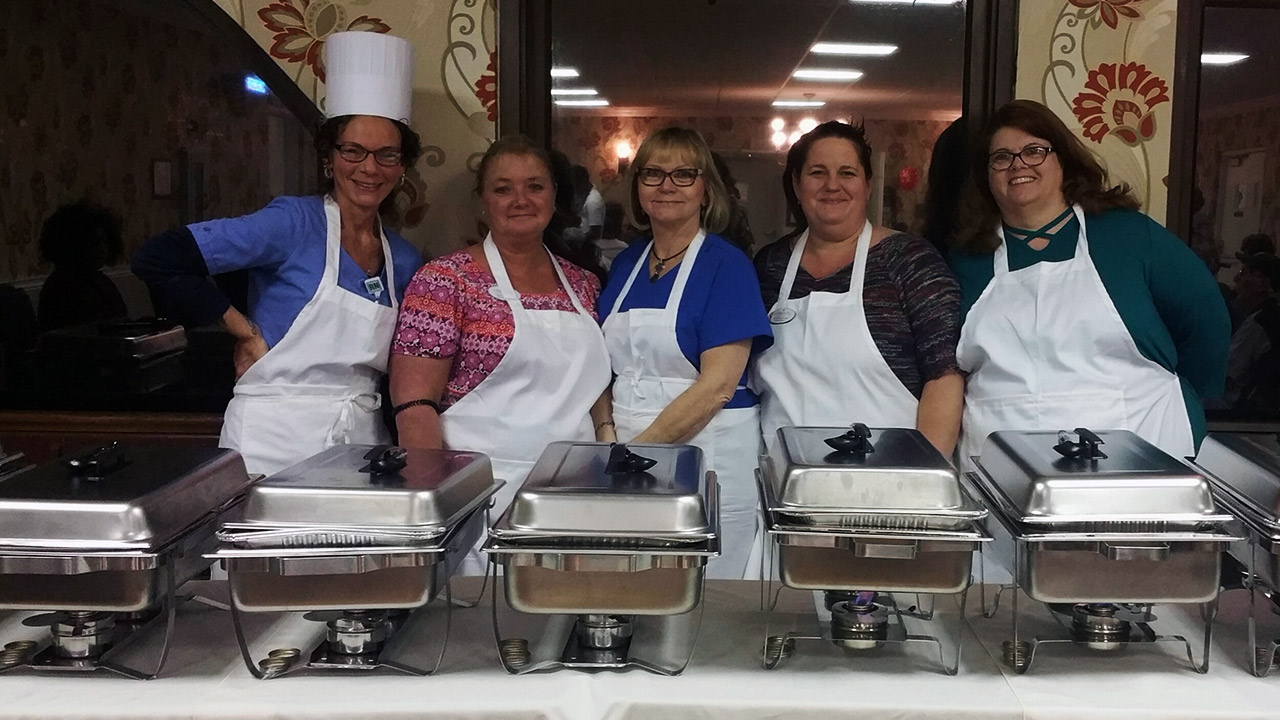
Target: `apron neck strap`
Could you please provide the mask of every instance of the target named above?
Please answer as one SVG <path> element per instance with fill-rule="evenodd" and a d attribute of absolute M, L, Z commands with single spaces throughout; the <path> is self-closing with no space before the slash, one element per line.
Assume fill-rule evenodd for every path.
<path fill-rule="evenodd" d="M 867 219 L 858 237 L 851 274 L 849 292 L 860 299 L 862 292 L 866 261 L 873 232 L 873 227 Z M 800 265 L 810 231 L 806 229 L 799 237 L 791 253 L 777 299 L 772 309 L 777 309 L 784 302 L 789 299 Z"/>
<path fill-rule="evenodd" d="M 507 272 L 500 252 L 497 248 L 490 232 L 484 240 L 482 247 L 500 298 L 507 302 L 514 314 L 523 313 L 524 309 L 519 292 L 515 290 Z M 544 245 L 544 249 L 560 284 L 564 289 L 576 311 L 580 314 L 587 315 L 587 312 L 574 291 L 555 256 Z"/>
<path fill-rule="evenodd" d="M 324 284 L 336 284 L 339 278 L 340 258 L 342 252 L 341 243 L 341 210 L 332 194 L 324 194 L 323 201 L 326 223 L 326 264 L 320 281 Z M 383 265 L 387 278 L 387 286 L 386 291 L 390 293 L 389 299 L 391 308 L 395 310 L 398 306 L 395 281 L 394 264 L 389 243 L 380 219 L 375 218 L 383 254 Z"/>
<path fill-rule="evenodd" d="M 1053 239 L 1053 234 L 1047 232 L 1047 228 L 1057 225 L 1070 215 L 1075 215 L 1078 227 L 1078 234 L 1073 259 L 1088 258 L 1088 246 L 1083 209 L 1077 204 L 1072 206 L 1040 229 L 1031 231 L 1008 227 L 1010 231 L 1018 233 L 1028 233 L 1025 237 L 1019 236 L 1021 240 L 1030 240 L 1036 237 Z M 1001 221 L 996 228 L 996 232 L 999 242 L 993 257 L 993 267 L 995 276 L 1001 276 L 1010 273 L 1006 240 L 1006 225 Z"/>
<path fill-rule="evenodd" d="M 677 268 L 675 282 L 667 303 L 667 310 L 673 312 L 677 308 L 690 272 L 707 233 L 700 228 L 687 248 Z M 653 238 L 646 245 L 643 252 L 613 304 L 610 314 L 616 314 L 648 259 L 654 245 Z"/>

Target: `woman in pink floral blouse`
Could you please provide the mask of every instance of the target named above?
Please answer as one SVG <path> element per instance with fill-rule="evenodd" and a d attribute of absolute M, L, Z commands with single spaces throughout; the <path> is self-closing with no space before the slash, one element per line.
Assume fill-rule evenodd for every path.
<path fill-rule="evenodd" d="M 608 405 L 600 400 L 611 379 L 608 356 L 594 310 L 601 286 L 597 276 L 549 250 L 558 244 L 549 229 L 556 190 L 548 156 L 524 137 L 510 137 L 494 143 L 479 164 L 477 189 L 491 231 L 483 243 L 434 260 L 419 269 L 405 294 L 393 344 L 390 366 L 391 388 L 401 446 L 480 451 L 492 458 L 495 476 L 507 482 L 497 499 L 496 509 L 501 513 L 549 441 L 588 441 L 613 435 Z M 464 564 L 464 571 L 482 573 L 484 566 L 477 546 Z"/>

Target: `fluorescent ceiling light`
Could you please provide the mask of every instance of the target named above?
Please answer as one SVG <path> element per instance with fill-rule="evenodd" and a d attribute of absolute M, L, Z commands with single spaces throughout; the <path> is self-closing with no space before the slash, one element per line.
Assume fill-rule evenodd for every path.
<path fill-rule="evenodd" d="M 568 67 L 552 67 L 550 73 L 552 78 L 574 78 L 579 77 L 579 73 L 576 69 Z"/>
<path fill-rule="evenodd" d="M 850 2 L 862 4 L 889 4 L 912 5 L 954 5 L 963 4 L 964 0 L 850 0 Z"/>
<path fill-rule="evenodd" d="M 551 88 L 551 96 L 593 96 L 598 95 L 597 90 L 590 88 Z"/>
<path fill-rule="evenodd" d="M 847 43 L 821 42 L 811 46 L 811 53 L 819 54 L 865 56 L 886 56 L 894 53 L 898 49 L 896 45 L 868 43 Z"/>
<path fill-rule="evenodd" d="M 773 107 L 791 108 L 812 108 L 823 107 L 826 101 L 811 100 L 775 100 L 772 104 Z"/>
<path fill-rule="evenodd" d="M 793 73 L 792 77 L 796 79 L 805 80 L 829 80 L 833 81 L 844 80 L 851 81 L 859 79 L 864 74 L 860 71 L 854 70 L 832 69 L 798 69 Z"/>
<path fill-rule="evenodd" d="M 1203 53 L 1201 56 L 1201 63 L 1205 65 L 1231 65 L 1247 59 L 1250 55 L 1237 53 Z"/>
<path fill-rule="evenodd" d="M 554 104 L 560 106 L 583 107 L 599 107 L 608 106 L 609 102 L 604 99 L 583 99 L 581 100 L 555 100 Z"/>

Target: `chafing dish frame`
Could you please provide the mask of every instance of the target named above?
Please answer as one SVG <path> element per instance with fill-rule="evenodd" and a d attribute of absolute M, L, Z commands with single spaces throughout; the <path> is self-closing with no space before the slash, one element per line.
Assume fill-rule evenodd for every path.
<path fill-rule="evenodd" d="M 220 548 L 208 557 L 219 559 L 228 571 L 230 584 L 239 575 L 263 573 L 279 577 L 314 577 L 360 575 L 387 570 L 414 569 L 427 574 L 421 602 L 363 603 L 361 609 L 408 610 L 408 615 L 396 625 L 379 651 L 371 657 L 341 663 L 328 652 L 325 638 L 309 653 L 307 662 L 300 662 L 301 653 L 284 662 L 273 665 L 267 662 L 272 656 L 255 662 L 243 625 L 242 613 L 343 611 L 349 609 L 344 602 L 319 603 L 303 608 L 292 606 L 248 607 L 232 586 L 230 607 L 237 643 L 245 666 L 255 679 L 268 680 L 309 669 L 367 671 L 385 668 L 413 676 L 434 675 L 442 665 L 452 621 L 453 598 L 451 576 L 467 550 L 473 546 L 489 523 L 492 492 L 497 490 L 496 484 L 485 498 L 486 504 L 474 508 L 445 533 L 437 546 L 389 546 L 294 548 Z M 442 591 L 444 595 L 443 613 L 434 613 L 438 631 L 428 627 L 431 635 L 439 637 L 439 650 L 432 661 L 425 666 L 403 659 L 409 652 L 410 638 L 419 634 L 421 626 L 427 622 L 428 609 Z"/>
<path fill-rule="evenodd" d="M 833 632 L 830 610 L 824 610 L 819 600 L 824 590 L 856 590 L 881 592 L 888 617 L 885 637 L 875 641 L 874 646 L 921 644 L 936 647 L 942 672 L 951 677 L 959 672 L 968 591 L 973 582 L 972 569 L 973 555 L 992 539 L 980 522 L 988 514 L 961 485 L 958 508 L 934 510 L 858 508 L 806 510 L 780 504 L 766 475 L 759 467 L 755 472 L 764 525 L 767 535 L 761 577 L 761 606 L 767 613 L 762 663 L 765 669 L 773 670 L 793 653 L 797 641 L 841 644 Z M 949 569 L 949 583 L 908 582 L 900 577 L 896 586 L 881 588 L 847 577 L 837 584 L 849 587 L 819 587 L 820 581 L 800 583 L 787 569 L 784 557 L 791 549 L 838 554 L 849 552 L 863 565 L 883 563 L 889 570 L 897 570 L 898 563 L 918 562 L 922 556 L 937 558 L 945 554 L 963 557 Z M 817 632 L 772 634 L 782 588 L 814 592 Z M 906 620 L 933 621 L 936 596 L 952 596 L 959 614 L 938 635 L 910 633 Z M 801 515 L 818 518 L 817 524 L 794 524 Z M 897 596 L 915 596 L 915 600 L 904 608 Z M 765 467 L 767 456 L 761 456 L 761 467 Z"/>
<path fill-rule="evenodd" d="M 561 669 L 621 669 L 633 666 L 660 675 L 673 676 L 681 674 L 692 660 L 703 614 L 707 562 L 720 554 L 719 517 L 719 488 L 715 472 L 707 470 L 706 479 L 709 532 L 660 534 L 625 532 L 603 534 L 568 531 L 513 530 L 508 524 L 510 507 L 492 527 L 484 549 L 490 560 L 485 582 L 492 579 L 491 606 L 494 634 L 503 668 L 513 675 Z M 664 572 L 664 579 L 684 585 L 680 604 L 676 607 L 657 608 L 653 607 L 611 608 L 589 607 L 538 609 L 518 597 L 512 602 L 513 587 L 528 570 L 564 571 L 585 583 L 594 573 L 609 573 L 639 582 L 646 571 Z M 575 654 L 577 625 L 567 620 L 589 615 L 625 615 L 634 631 L 630 645 L 621 652 L 602 659 L 584 659 Z M 524 617 L 541 616 L 545 619 L 534 643 L 523 637 L 507 637 L 502 629 L 505 624 L 501 619 L 500 602 L 514 615 Z M 558 657 L 535 659 L 530 647 L 557 649 Z M 684 633 L 653 626 L 675 626 L 686 625 Z M 687 651 L 675 640 L 686 638 Z"/>
<path fill-rule="evenodd" d="M 1136 607 L 1149 619 L 1151 607 L 1157 604 L 1184 604 L 1197 606 L 1203 625 L 1203 640 L 1198 660 L 1191 641 L 1180 635 L 1158 636 L 1145 621 L 1135 622 L 1139 632 L 1113 644 L 1125 647 L 1170 643 L 1182 646 L 1192 669 L 1200 675 L 1209 671 L 1213 622 L 1217 614 L 1222 548 L 1240 539 L 1232 534 L 1235 525 L 1230 515 L 1207 515 L 1195 522 L 1136 523 L 1136 532 L 1106 532 L 1107 523 L 1090 523 L 1084 531 L 1059 531 L 1052 526 L 1025 525 L 1010 515 L 1015 513 L 998 488 L 989 483 L 980 469 L 963 475 L 962 482 L 992 508 L 995 521 L 986 524 L 993 538 L 993 554 L 1011 573 L 1013 582 L 997 589 L 993 604 L 987 607 L 985 583 L 980 580 L 983 618 L 994 618 L 1004 592 L 1011 592 L 1012 637 L 1002 644 L 1003 662 L 1019 675 L 1028 672 L 1041 645 L 1081 645 L 1073 638 L 1034 637 L 1028 641 L 1020 630 L 1019 596 L 1045 604 L 1106 603 Z M 1208 567 L 1189 567 L 1187 572 L 1199 572 L 1204 585 L 1196 594 L 1173 595 L 1149 590 L 1150 584 L 1128 580 L 1143 591 L 1120 596 L 1093 593 L 1054 597 L 1042 593 L 1032 566 L 1037 557 L 1060 550 L 1092 559 L 1102 557 L 1104 562 L 1167 563 L 1183 555 L 1184 564 L 1205 563 Z M 1151 572 L 1141 577 L 1151 580 L 1147 575 L 1177 578 L 1177 574 Z"/>

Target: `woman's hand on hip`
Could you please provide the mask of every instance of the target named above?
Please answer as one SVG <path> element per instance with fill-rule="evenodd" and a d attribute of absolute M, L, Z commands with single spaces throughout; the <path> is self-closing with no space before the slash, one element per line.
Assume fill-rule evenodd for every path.
<path fill-rule="evenodd" d="M 228 308 L 219 322 L 236 340 L 233 355 L 235 375 L 237 381 L 260 359 L 270 350 L 258 326 L 233 307 Z"/>

